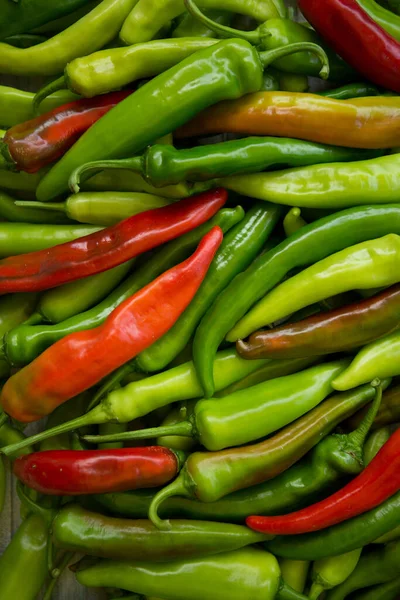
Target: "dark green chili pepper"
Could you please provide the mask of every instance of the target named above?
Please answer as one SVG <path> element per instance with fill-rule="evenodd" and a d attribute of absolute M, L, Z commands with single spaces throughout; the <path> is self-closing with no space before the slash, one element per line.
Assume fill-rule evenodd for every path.
<path fill-rule="evenodd" d="M 273 206 L 264 206 L 260 203 L 256 203 L 243 217 L 235 227 L 228 232 L 223 241 L 194 300 L 184 312 L 167 334 L 162 337 L 137 357 L 135 362 L 139 369 L 147 372 L 160 371 L 170 363 L 188 343 L 202 317 L 218 295 L 230 282 L 235 276 L 249 265 L 265 244 L 276 225 L 281 213 L 281 209 L 275 210 Z"/>
<path fill-rule="evenodd" d="M 200 322 L 193 341 L 193 358 L 200 381 L 207 396 L 213 396 L 212 373 L 212 364 L 217 349 L 227 334 L 253 305 L 294 269 L 312 264 L 333 253 L 359 242 L 376 238 L 386 234 L 395 232 L 400 233 L 400 205 L 388 205 L 384 206 L 367 206 L 351 208 L 323 218 L 305 226 L 296 233 L 268 252 L 256 258 L 247 270 L 236 276 L 223 292 L 219 296 Z"/>
<path fill-rule="evenodd" d="M 319 92 L 320 95 L 340 100 L 344 100 L 348 99 L 361 97 L 376 96 L 381 95 L 381 93 L 377 87 L 370 83 L 351 83 L 346 85 L 339 88 Z"/>
<path fill-rule="evenodd" d="M 389 427 L 384 427 L 377 430 L 372 433 L 367 440 L 364 450 L 363 457 L 364 464 L 367 466 L 376 455 L 383 445 L 387 442 L 390 437 L 391 433 Z"/>
<path fill-rule="evenodd" d="M 26 223 L 51 224 L 66 223 L 70 220 L 63 214 L 50 212 L 46 210 L 42 210 L 38 208 L 30 208 L 25 205 L 25 203 L 21 204 L 16 201 L 4 191 L 0 191 L 0 218 L 8 221 Z"/>
<path fill-rule="evenodd" d="M 260 91 L 278 91 L 279 89 L 279 84 L 278 79 L 269 71 L 265 71 L 263 77 L 263 83 Z"/>
<path fill-rule="evenodd" d="M 21 365 L 29 363 L 53 343 L 71 333 L 93 328 L 105 321 L 109 314 L 126 299 L 153 280 L 162 273 L 189 256 L 192 250 L 199 242 L 205 233 L 215 225 L 219 225 L 225 232 L 236 223 L 242 216 L 244 210 L 240 207 L 233 209 L 223 209 L 212 219 L 200 227 L 171 242 L 158 251 L 146 262 L 123 282 L 106 298 L 98 305 L 80 315 L 71 318 L 57 325 L 47 325 L 35 326 L 23 325 L 15 329 L 6 336 L 4 352 L 10 364 Z"/>
<path fill-rule="evenodd" d="M 267 544 L 268 549 L 278 556 L 302 560 L 316 560 L 320 558 L 346 553 L 369 544 L 398 525 L 400 517 L 400 491 L 385 502 L 374 509 L 359 516 L 323 530 L 307 534 L 298 535 L 278 536 Z"/>
<path fill-rule="evenodd" d="M 400 577 L 399 577 L 388 582 L 374 587 L 364 592 L 354 595 L 354 600 L 398 600 L 400 592 Z"/>
<path fill-rule="evenodd" d="M 85 165 L 80 171 L 81 175 L 103 169 L 132 170 L 141 174 L 146 180 L 156 187 L 174 184 L 184 181 L 202 181 L 243 173 L 255 173 L 271 168 L 296 167 L 321 163 L 344 162 L 373 157 L 382 153 L 376 151 L 342 148 L 287 138 L 261 137 L 250 137 L 242 139 L 178 150 L 168 145 L 154 145 L 149 147 L 142 156 L 112 161 L 99 161 Z"/>
<path fill-rule="evenodd" d="M 68 15 L 47 22 L 39 27 L 34 28 L 33 32 L 41 34 L 49 34 L 54 35 L 55 33 L 59 33 L 63 31 L 69 27 L 80 19 L 87 14 L 101 2 L 101 0 L 89 0 L 86 5 Z"/>
<path fill-rule="evenodd" d="M 148 193 L 154 195 L 160 194 L 160 190 L 152 186 L 143 179 L 140 175 L 126 170 L 120 171 L 106 170 L 96 175 L 82 185 L 83 190 L 92 191 L 107 191 L 111 190 L 119 192 L 137 192 Z M 164 198 L 179 199 L 184 198 L 196 193 L 204 190 L 203 187 L 194 186 L 185 182 L 175 185 L 163 187 L 162 194 Z M 0 184 L 2 173 L 0 170 Z"/>

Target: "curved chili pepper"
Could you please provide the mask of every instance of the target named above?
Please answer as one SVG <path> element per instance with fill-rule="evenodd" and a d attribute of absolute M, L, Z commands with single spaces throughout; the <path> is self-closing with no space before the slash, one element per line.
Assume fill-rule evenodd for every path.
<path fill-rule="evenodd" d="M 225 203 L 227 196 L 226 190 L 218 189 L 176 203 L 168 206 L 140 213 L 102 231 L 84 237 L 79 240 L 54 247 L 50 250 L 40 251 L 0 260 L 0 293 L 43 290 L 98 273 L 119 265 L 194 228 L 210 218 Z"/>
<path fill-rule="evenodd" d="M 242 357 L 250 359 L 259 358 L 294 358 L 306 356 L 315 356 L 338 352 L 362 346 L 398 328 L 400 312 L 400 285 L 396 285 L 375 296 L 345 307 L 309 317 L 303 321 L 292 323 L 270 330 L 261 331 L 251 334 L 247 341 L 239 340 L 236 344 L 237 351 Z"/>
<path fill-rule="evenodd" d="M 49 495 L 69 496 L 156 487 L 165 484 L 176 476 L 180 468 L 180 456 L 166 448 L 154 446 L 145 448 L 128 448 L 104 450 L 51 450 L 35 453 L 18 458 L 14 464 L 14 473 L 24 484 L 41 493 Z"/>
<path fill-rule="evenodd" d="M 322 3 L 317 0 L 299 0 L 299 7 L 306 18 L 340 56 L 368 79 L 385 88 L 400 92 L 400 44 L 376 22 L 369 15 L 363 8 L 363 4 L 353 0 L 326 0 Z"/>
<path fill-rule="evenodd" d="M 165 273 L 119 306 L 102 325 L 94 329 L 73 334 L 56 343 L 31 363 L 8 380 L 1 392 L 0 402 L 5 411 L 22 422 L 29 422 L 37 420 L 51 412 L 60 404 L 94 385 L 138 354 L 167 332 L 191 301 L 204 278 L 218 248 L 221 243 L 223 234 L 219 227 L 215 227 L 203 238 L 196 251 L 190 258 Z"/>
<path fill-rule="evenodd" d="M 339 88 L 326 90 L 318 93 L 322 96 L 333 98 L 339 100 L 346 100 L 348 99 L 362 97 L 379 96 L 381 93 L 377 87 L 369 83 L 350 83 Z"/>
<path fill-rule="evenodd" d="M 116 92 L 91 99 L 81 99 L 62 106 L 29 121 L 16 125 L 7 131 L 0 146 L 1 153 L 6 167 L 30 173 L 34 173 L 63 156 L 85 131 L 116 105 L 131 94 L 131 90 Z"/>
<path fill-rule="evenodd" d="M 265 533 L 284 534 L 299 534 L 326 528 L 364 513 L 382 503 L 400 490 L 400 429 L 390 438 L 363 472 L 341 490 L 324 500 L 300 511 L 280 517 L 262 517 L 250 516 L 246 521 L 247 525 L 253 529 Z"/>

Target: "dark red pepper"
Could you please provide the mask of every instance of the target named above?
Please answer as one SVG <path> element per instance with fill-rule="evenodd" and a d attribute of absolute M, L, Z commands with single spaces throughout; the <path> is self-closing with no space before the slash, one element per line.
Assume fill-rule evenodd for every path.
<path fill-rule="evenodd" d="M 301 510 L 282 516 L 271 517 L 253 516 L 247 518 L 246 523 L 250 528 L 263 533 L 282 535 L 299 534 L 320 530 L 350 519 L 371 510 L 385 501 L 400 490 L 400 428 L 390 438 L 360 475 L 359 475 L 343 488 L 326 499 Z"/>
<path fill-rule="evenodd" d="M 118 492 L 136 489 L 158 487 L 164 485 L 176 476 L 180 468 L 179 453 L 175 453 L 164 447 L 154 446 L 152 447 L 130 448 L 99 450 L 52 450 L 33 453 L 17 459 L 14 464 L 14 474 L 25 484 L 31 488 L 43 494 L 65 496 Z"/>
<path fill-rule="evenodd" d="M 0 260 L 0 294 L 16 292 L 38 291 L 54 287 L 110 269 L 181 235 L 193 229 L 211 218 L 226 202 L 227 192 L 220 188 L 210 192 L 206 192 L 161 208 L 147 211 L 131 217 L 111 227 L 79 239 L 44 250 L 21 255 Z"/>
<path fill-rule="evenodd" d="M 356 0 L 299 0 L 298 4 L 305 17 L 311 24 L 326 40 L 331 47 L 347 62 L 361 73 L 368 79 L 379 85 L 400 93 L 400 44 L 374 21 L 360 6 Z"/>
<path fill-rule="evenodd" d="M 11 169 L 30 173 L 34 173 L 63 156 L 66 152 L 79 138 L 92 125 L 117 104 L 131 94 L 132 90 L 111 93 L 88 99 L 81 99 L 58 107 L 47 113 L 26 122 L 14 126 L 6 131 L 1 148 L 1 152 L 7 164 Z"/>

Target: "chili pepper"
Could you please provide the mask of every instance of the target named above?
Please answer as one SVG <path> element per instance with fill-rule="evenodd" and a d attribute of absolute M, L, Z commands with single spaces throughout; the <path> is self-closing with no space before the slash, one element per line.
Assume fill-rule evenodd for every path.
<path fill-rule="evenodd" d="M 113 371 L 133 358 L 161 336 L 167 332 L 191 301 L 205 276 L 222 239 L 222 230 L 216 226 L 204 237 L 195 253 L 188 259 L 165 273 L 119 306 L 102 325 L 95 329 L 70 335 L 55 344 L 22 370 L 9 379 L 1 393 L 1 403 L 6 412 L 24 422 L 34 421 L 51 412 L 58 405 L 91 387 Z M 154 308 L 159 305 L 163 306 L 162 314 Z M 70 357 L 78 354 L 79 360 L 71 361 Z M 85 369 L 83 365 L 85 360 L 90 369 Z"/>
<path fill-rule="evenodd" d="M 247 597 L 256 600 L 306 600 L 304 596 L 285 585 L 281 579 L 279 566 L 275 557 L 267 552 L 254 548 L 247 548 L 214 556 L 213 558 L 198 558 L 158 565 L 148 562 L 136 563 L 132 561 L 121 562 L 109 560 L 104 560 L 81 570 L 77 569 L 76 576 L 79 583 L 88 587 L 109 587 L 122 585 L 125 590 L 134 591 L 148 595 L 167 595 L 170 600 L 182 600 L 187 597 L 188 589 L 193 600 L 203 600 L 207 597 L 211 600 L 222 600 L 228 597 L 232 600 L 238 600 Z"/>
<path fill-rule="evenodd" d="M 279 563 L 281 571 L 281 575 L 284 582 L 295 590 L 295 591 L 303 593 L 306 583 L 310 564 L 309 561 L 293 561 L 289 559 L 282 559 Z"/>
<path fill-rule="evenodd" d="M 103 47 L 117 35 L 124 20 L 137 0 L 103 0 L 97 7 L 68 28 L 47 41 L 31 48 L 25 49 L 14 48 L 4 43 L 0 43 L 0 73 L 24 76 L 49 76 L 59 74 L 64 68 L 66 64 L 76 57 L 86 55 Z"/>
<path fill-rule="evenodd" d="M 381 93 L 377 87 L 367 82 L 363 82 L 359 83 L 351 83 L 335 89 L 325 90 L 318 93 L 323 96 L 339 100 L 345 100 L 353 98 L 364 97 L 379 96 Z"/>
<path fill-rule="evenodd" d="M 300 229 L 308 223 L 302 218 L 300 208 L 294 207 L 287 213 L 284 219 L 283 224 L 284 230 L 287 237 L 289 237 L 295 233 Z"/>
<path fill-rule="evenodd" d="M 272 62 L 280 57 L 303 50 L 308 50 L 317 53 L 325 64 L 321 72 L 324 77 L 329 69 L 326 54 L 318 45 L 307 43 L 295 44 L 267 52 L 258 53 L 250 44 L 241 40 L 225 40 L 209 48 L 201 50 L 148 82 L 118 105 L 82 136 L 74 146 L 44 178 L 37 189 L 37 199 L 47 201 L 67 189 L 70 176 L 71 189 L 75 192 L 79 191 L 72 172 L 83 164 L 100 159 L 104 160 L 122 158 L 141 151 L 156 139 L 173 131 L 201 110 L 221 99 L 234 98 L 261 88 L 263 70 Z M 135 130 L 132 134 L 131 123 L 137 114 Z"/>
<path fill-rule="evenodd" d="M 304 75 L 300 75 L 293 73 L 286 73 L 277 71 L 277 77 L 280 90 L 285 91 L 304 93 L 309 91 L 309 86 L 308 77 Z"/>
<path fill-rule="evenodd" d="M 4 43 L 5 43 L 18 48 L 29 48 L 43 42 L 47 41 L 48 38 L 46 36 L 30 33 L 26 33 L 24 34 L 18 34 L 8 37 L 4 39 Z"/>
<path fill-rule="evenodd" d="M 399 572 L 400 558 L 400 541 L 390 543 L 386 546 L 376 548 L 362 555 L 357 567 L 350 576 L 339 586 L 332 591 L 329 596 L 329 600 L 342 600 L 347 597 L 350 593 L 358 589 L 367 587 L 378 584 L 387 582 L 398 576 Z"/>
<path fill-rule="evenodd" d="M 67 0 L 58 2 L 54 5 L 46 0 L 25 0 L 23 3 L 19 2 L 3 2 L 0 21 L 0 40 L 12 35 L 25 32 L 60 17 L 71 13 L 87 3 L 87 0 Z"/>
<path fill-rule="evenodd" d="M 29 294 L 7 295 L 0 299 L 0 339 L 4 338 L 7 332 L 26 320 L 34 311 L 37 301 L 37 294 Z M 10 368 L 8 364 L 4 359 L 0 359 L 0 377 L 8 376 L 10 372 Z"/>
<path fill-rule="evenodd" d="M 368 591 L 360 593 L 355 596 L 355 600 L 398 600 L 400 591 L 400 577 L 399 577 L 386 583 L 374 587 Z"/>
<path fill-rule="evenodd" d="M 323 163 L 351 161 L 375 156 L 375 152 L 334 147 L 299 140 L 279 138 L 252 137 L 243 139 L 234 140 L 179 150 L 167 145 L 154 145 L 149 147 L 142 156 L 112 161 L 97 161 L 83 165 L 77 172 L 78 185 L 82 175 L 102 169 L 132 170 L 138 172 L 155 187 L 175 184 L 185 180 L 192 181 L 204 181 L 218 177 L 224 177 L 241 173 L 259 172 L 269 168 L 293 167 Z"/>
<path fill-rule="evenodd" d="M 340 585 L 351 575 L 357 566 L 363 548 L 359 548 L 350 552 L 337 556 L 321 559 L 314 562 L 312 572 L 312 584 L 309 594 L 310 600 L 317 600 L 325 590 L 328 590 Z"/>
<path fill-rule="evenodd" d="M 273 323 L 284 317 L 288 316 L 301 308 L 345 291 L 358 288 L 362 289 L 395 284 L 398 280 L 391 271 L 397 269 L 396 263 L 399 250 L 397 249 L 400 239 L 396 234 L 389 234 L 383 237 L 351 246 L 326 258 L 311 266 L 279 285 L 257 304 L 251 310 L 227 335 L 227 339 L 231 341 L 241 339 L 262 325 Z M 372 380 L 376 375 L 372 375 L 358 383 L 353 386 Z M 389 376 L 382 373 L 379 377 Z M 349 389 L 343 387 L 334 389 Z"/>
<path fill-rule="evenodd" d="M 228 232 L 202 285 L 196 295 L 195 301 L 191 303 L 168 333 L 154 343 L 137 357 L 136 363 L 140 370 L 147 372 L 160 371 L 170 363 L 188 343 L 195 331 L 198 324 L 208 308 L 219 294 L 237 274 L 247 267 L 262 249 L 276 225 L 279 219 L 281 212 L 279 208 L 263 203 L 256 203 L 244 216 L 238 224 Z"/>
<path fill-rule="evenodd" d="M 159 250 L 140 267 L 136 270 L 107 297 L 100 303 L 88 311 L 67 320 L 57 325 L 43 325 L 37 326 L 23 325 L 11 331 L 4 340 L 3 352 L 10 364 L 19 366 L 29 363 L 50 346 L 59 340 L 70 334 L 94 328 L 102 324 L 106 319 L 119 305 L 168 269 L 187 258 L 206 233 L 211 230 L 213 226 L 219 226 L 225 232 L 242 218 L 243 210 L 240 206 L 234 209 L 225 209 L 220 211 L 209 221 L 166 245 Z M 265 364 L 261 362 L 257 364 Z"/>
<path fill-rule="evenodd" d="M 260 331 L 252 334 L 247 342 L 239 340 L 237 344 L 237 351 L 245 358 L 294 358 L 307 355 L 312 356 L 327 354 L 360 347 L 398 328 L 398 321 L 400 305 L 400 286 L 396 285 L 371 298 L 365 299 L 357 303 L 309 317 L 303 321 L 287 324 L 269 331 Z"/>
<path fill-rule="evenodd" d="M 230 551 L 265 540 L 264 536 L 251 532 L 243 526 L 210 522 L 176 520 L 168 536 L 158 530 L 149 520 L 130 520 L 104 516 L 100 514 L 86 510 L 78 505 L 69 505 L 61 509 L 52 523 L 52 533 L 53 541 L 57 547 L 81 553 L 86 555 L 125 560 L 139 561 L 164 562 L 218 554 Z M 86 534 L 90 530 L 90 537 Z"/>
<path fill-rule="evenodd" d="M 294 269 L 314 263 L 348 246 L 392 232 L 400 232 L 400 225 L 396 224 L 400 214 L 399 207 L 388 206 L 382 207 L 367 206 L 352 208 L 323 218 L 306 226 L 273 249 L 257 258 L 247 270 L 237 276 L 220 295 L 200 322 L 193 341 L 193 358 L 200 382 L 207 396 L 213 396 L 213 383 L 212 366 L 215 353 L 226 335 L 253 305 Z M 256 331 L 255 327 L 248 332 Z M 234 304 L 231 297 L 235 297 Z"/>
<path fill-rule="evenodd" d="M 35 193 L 37 186 L 39 182 L 43 176 L 42 172 L 37 174 L 15 173 L 7 171 L 0 169 L 0 187 L 4 189 L 10 190 L 14 190 L 20 192 L 28 192 Z"/>
<path fill-rule="evenodd" d="M 56 224 L 69 222 L 69 220 L 62 214 L 53 213 L 36 208 L 30 208 L 23 205 L 17 205 L 16 201 L 4 191 L 0 191 L 0 219 L 13 222 L 49 224 L 53 223 Z"/>
<path fill-rule="evenodd" d="M 2 282 L 0 293 L 43 290 L 98 273 L 119 265 L 194 228 L 211 217 L 226 202 L 227 194 L 223 189 L 217 189 L 168 206 L 140 213 L 102 231 L 93 233 L 76 242 L 68 242 L 49 250 L 33 252 L 22 256 L 5 259 L 0 263 L 0 275 Z M 22 227 L 17 224 L 7 224 L 7 232 L 11 228 Z"/>
<path fill-rule="evenodd" d="M 147 439 L 163 435 L 180 435 L 196 438 L 207 450 L 214 451 L 241 445 L 262 438 L 292 422 L 308 412 L 323 401 L 332 391 L 331 380 L 344 369 L 347 361 L 338 361 L 313 367 L 304 371 L 265 382 L 251 388 L 251 394 L 248 389 L 217 399 L 201 400 L 195 405 L 193 417 L 178 424 L 106 436 L 84 436 L 86 441 L 93 443 L 137 439 Z"/>
<path fill-rule="evenodd" d="M 172 409 L 167 415 L 161 424 L 161 427 L 164 427 L 184 422 L 188 417 L 192 415 L 196 404 L 196 400 L 192 400 L 187 402 L 183 402 L 180 406 L 174 407 Z M 196 444 L 194 440 L 190 437 L 180 436 L 159 436 L 156 441 L 157 445 L 164 446 L 174 450 L 179 450 L 189 452 Z"/>
<path fill-rule="evenodd" d="M 388 427 L 384 427 L 373 432 L 368 438 L 364 448 L 363 457 L 364 464 L 367 465 L 371 462 L 383 445 L 389 440 L 390 436 L 390 430 Z"/>
<path fill-rule="evenodd" d="M 394 15 L 389 16 L 386 22 L 391 23 L 391 34 L 385 30 L 381 19 L 377 22 L 379 17 L 378 8 L 373 7 L 371 2 L 364 0 L 330 0 L 324 3 L 323 12 L 320 4 L 314 0 L 299 0 L 299 7 L 306 18 L 312 25 L 325 39 L 330 46 L 347 62 L 370 80 L 377 84 L 400 93 L 399 77 L 400 69 L 400 45 L 392 36 L 400 30 Z"/>
<path fill-rule="evenodd" d="M 171 484 L 159 492 L 152 501 L 149 511 L 149 517 L 155 525 L 162 529 L 168 527 L 168 522 L 161 521 L 158 515 L 158 509 L 167 498 L 177 495 L 195 498 L 203 502 L 213 502 L 235 491 L 264 482 L 277 476 L 299 460 L 341 421 L 346 411 L 354 412 L 355 396 L 341 396 L 341 402 L 336 398 L 329 399 L 278 433 L 264 441 L 248 446 L 210 453 L 197 452 L 189 456 L 178 478 Z"/>
<path fill-rule="evenodd" d="M 348 389 L 365 382 L 366 376 L 372 373 L 381 373 L 382 377 L 386 377 L 385 373 L 391 373 L 397 375 L 400 371 L 399 361 L 400 341 L 400 332 L 396 330 L 382 338 L 370 343 L 360 350 L 350 365 L 333 383 L 334 387 L 341 390 Z M 372 375 L 374 377 L 379 375 Z"/>
<path fill-rule="evenodd" d="M 154 446 L 146 448 L 128 448 L 105 450 L 51 450 L 43 452 L 37 452 L 17 459 L 14 464 L 14 474 L 29 487 L 44 494 L 69 496 L 127 490 L 132 489 L 155 487 L 162 485 L 171 480 L 179 472 L 181 459 L 179 453 L 174 453 L 166 448 Z"/>
<path fill-rule="evenodd" d="M 201 23 L 190 14 L 186 12 L 182 17 L 177 27 L 172 32 L 171 37 L 176 38 L 200 36 L 203 37 L 217 37 L 211 29 Z M 207 15 L 212 18 L 215 22 L 229 25 L 233 18 L 233 13 L 226 11 L 211 10 L 207 11 Z"/>
<path fill-rule="evenodd" d="M 179 0 L 152 0 L 151 4 L 146 0 L 139 0 L 134 7 L 126 19 L 120 32 L 120 37 L 125 44 L 134 44 L 150 40 L 153 38 L 166 22 L 177 17 L 185 11 L 185 7 L 188 8 L 187 4 Z M 202 0 L 202 6 L 207 9 L 227 10 L 233 13 L 237 13 L 246 15 L 260 21 L 275 17 L 284 17 L 286 13 L 286 9 L 282 0 L 269 0 L 261 2 L 244 3 L 239 0 Z"/>
<path fill-rule="evenodd" d="M 0 158 L 7 168 L 33 173 L 38 171 L 43 167 L 57 160 L 73 145 L 86 130 L 117 104 L 132 93 L 130 91 L 120 91 L 93 99 L 81 99 L 54 109 L 50 112 L 26 122 L 16 125 L 7 131 L 0 148 L 1 152 Z"/>

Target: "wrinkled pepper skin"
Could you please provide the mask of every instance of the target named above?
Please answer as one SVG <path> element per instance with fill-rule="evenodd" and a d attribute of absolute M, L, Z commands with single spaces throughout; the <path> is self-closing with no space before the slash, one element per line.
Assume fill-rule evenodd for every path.
<path fill-rule="evenodd" d="M 338 352 L 362 346 L 398 328 L 400 315 L 400 286 L 396 285 L 375 296 L 345 307 L 313 316 L 301 321 L 284 325 L 272 330 L 261 331 L 251 334 L 247 341 L 238 341 L 236 345 L 238 353 L 244 358 L 253 359 L 258 358 L 285 359 L 309 356 L 316 356 Z"/>
<path fill-rule="evenodd" d="M 222 102 L 206 110 L 176 131 L 176 136 L 180 138 L 219 133 L 232 133 L 252 135 L 268 135 L 295 138 L 326 144 L 356 148 L 367 148 L 374 149 L 395 147 L 400 145 L 400 100 L 396 97 L 372 97 L 338 100 L 313 94 L 289 92 L 257 92 L 236 100 Z"/>
<path fill-rule="evenodd" d="M 168 562 L 181 559 L 183 560 L 231 551 L 266 540 L 264 535 L 257 534 L 242 526 L 219 523 L 175 520 L 172 529 L 166 534 L 160 531 L 148 520 L 131 520 L 109 517 L 86 510 L 80 506 L 70 504 L 61 509 L 52 524 L 52 538 L 57 547 L 87 555 L 121 560 L 159 562 Z"/>

